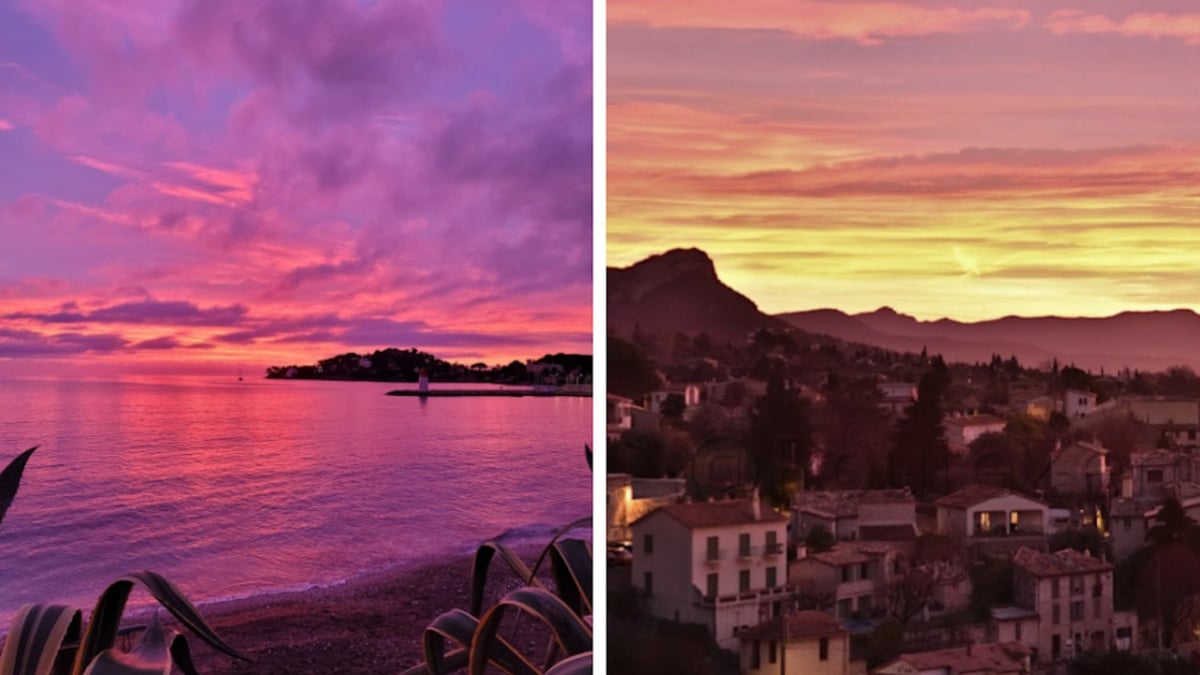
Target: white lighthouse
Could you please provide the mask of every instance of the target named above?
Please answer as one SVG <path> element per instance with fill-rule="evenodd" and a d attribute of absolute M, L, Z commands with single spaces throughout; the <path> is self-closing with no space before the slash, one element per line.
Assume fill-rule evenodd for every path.
<path fill-rule="evenodd" d="M 429 384 L 428 375 L 426 369 L 423 367 L 418 370 L 418 391 L 424 393 L 429 392 Z"/>

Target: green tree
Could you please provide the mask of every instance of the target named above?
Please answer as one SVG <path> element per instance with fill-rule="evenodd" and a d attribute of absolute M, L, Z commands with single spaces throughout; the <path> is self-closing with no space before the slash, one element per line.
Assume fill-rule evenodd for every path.
<path fill-rule="evenodd" d="M 609 392 L 635 400 L 640 400 L 649 392 L 660 388 L 661 382 L 653 363 L 637 345 L 610 334 L 607 341 L 608 359 L 607 371 Z"/>
<path fill-rule="evenodd" d="M 785 504 L 789 502 L 788 483 L 800 477 L 806 469 L 812 444 L 808 402 L 785 386 L 781 378 L 775 377 L 768 382 L 766 394 L 756 402 L 751 413 L 751 450 L 755 465 L 755 483 L 761 490 L 764 498 L 775 504 Z"/>
<path fill-rule="evenodd" d="M 950 383 L 949 369 L 940 355 L 935 357 L 918 384 L 918 400 L 907 408 L 904 417 L 900 419 L 892 436 L 893 447 L 890 459 L 892 484 L 898 486 L 911 486 L 920 498 L 928 496 L 933 482 L 930 478 L 939 471 L 945 471 L 949 460 L 949 450 L 944 436 L 942 399 Z"/>

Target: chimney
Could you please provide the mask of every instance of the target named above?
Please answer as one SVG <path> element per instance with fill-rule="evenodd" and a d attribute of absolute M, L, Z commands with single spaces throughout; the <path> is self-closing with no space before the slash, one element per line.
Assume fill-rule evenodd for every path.
<path fill-rule="evenodd" d="M 761 508 L 759 488 L 755 487 L 752 493 L 752 502 L 751 504 L 753 513 L 753 517 L 755 521 L 761 520 Z"/>

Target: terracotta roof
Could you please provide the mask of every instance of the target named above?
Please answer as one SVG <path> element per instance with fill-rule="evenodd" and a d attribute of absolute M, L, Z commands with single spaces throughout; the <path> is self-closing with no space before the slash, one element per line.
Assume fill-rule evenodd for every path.
<path fill-rule="evenodd" d="M 935 504 L 940 507 L 964 509 L 994 498 L 1009 495 L 1014 495 L 1045 505 L 1045 503 L 1038 500 L 1016 492 L 995 486 L 984 484 L 973 484 L 937 500 Z"/>
<path fill-rule="evenodd" d="M 1093 443 L 1084 441 L 1076 441 L 1065 448 L 1064 451 L 1079 448 L 1086 451 L 1098 454 L 1108 454 L 1109 450 L 1105 448 L 1097 443 Z"/>
<path fill-rule="evenodd" d="M 838 566 L 868 562 L 875 557 L 885 555 L 896 551 L 896 545 L 888 542 L 870 541 L 858 541 L 856 542 L 837 542 L 830 550 L 819 553 L 808 553 L 808 558 L 833 566 Z"/>
<path fill-rule="evenodd" d="M 812 553 L 808 554 L 807 558 L 832 566 L 840 566 L 865 563 L 871 561 L 871 556 L 866 553 L 856 549 L 848 547 L 836 546 L 832 550 L 819 553 Z"/>
<path fill-rule="evenodd" d="M 1044 553 L 1022 546 L 1013 557 L 1014 566 L 1038 577 L 1045 577 L 1114 570 L 1114 564 L 1073 549 L 1063 549 L 1054 553 Z"/>
<path fill-rule="evenodd" d="M 1030 648 L 1018 642 L 974 644 L 969 646 L 942 650 L 904 654 L 885 666 L 880 668 L 879 672 L 892 672 L 892 665 L 902 662 L 911 666 L 919 671 L 928 670 L 947 669 L 950 675 L 956 675 L 960 673 L 993 673 L 997 674 L 1021 672 L 1023 659 L 1031 653 Z"/>
<path fill-rule="evenodd" d="M 786 619 L 786 642 L 792 642 L 808 639 L 841 635 L 846 633 L 831 614 L 816 610 L 804 610 L 791 612 L 784 616 L 773 618 L 739 633 L 740 639 L 756 639 L 784 641 L 784 622 Z"/>
<path fill-rule="evenodd" d="M 646 514 L 632 524 L 635 524 L 657 514 L 668 515 L 690 529 L 759 523 L 780 523 L 789 521 L 788 517 L 779 513 L 765 503 L 760 506 L 760 518 L 755 520 L 750 500 L 729 500 L 722 501 L 671 504 L 662 506 Z"/>

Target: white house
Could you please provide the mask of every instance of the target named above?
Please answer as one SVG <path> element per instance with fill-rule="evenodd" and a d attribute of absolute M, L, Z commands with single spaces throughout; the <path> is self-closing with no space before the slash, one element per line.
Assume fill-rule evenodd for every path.
<path fill-rule="evenodd" d="M 1106 651 L 1110 649 L 1136 650 L 1136 614 L 1132 612 L 1115 612 L 1113 608 L 1113 563 L 1070 549 L 1049 553 L 1022 548 L 1014 556 L 1014 601 L 1017 606 L 1038 613 L 1040 624 L 1036 636 L 1035 661 L 1040 664 L 1053 663 L 1072 658 L 1086 651 Z"/>
<path fill-rule="evenodd" d="M 1006 421 L 992 415 L 981 414 L 950 417 L 943 419 L 944 432 L 948 447 L 951 453 L 960 456 L 966 454 L 971 443 L 986 433 L 997 433 L 1003 431 L 1006 426 Z"/>
<path fill-rule="evenodd" d="M 788 575 L 789 583 L 797 587 L 831 591 L 836 617 L 841 620 L 851 619 L 855 614 L 867 619 L 881 606 L 883 590 L 898 572 L 898 562 L 901 552 L 899 546 L 884 542 L 838 542 L 832 549 L 819 553 L 809 553 L 789 564 Z"/>
<path fill-rule="evenodd" d="M 938 532 L 961 541 L 966 545 L 992 553 L 1010 552 L 1021 546 L 1044 548 L 1050 510 L 1048 504 L 1006 489 L 984 484 L 975 484 L 936 500 Z"/>
<path fill-rule="evenodd" d="M 736 630 L 753 626 L 782 611 L 786 593 L 787 558 L 785 549 L 787 517 L 763 505 L 757 499 L 675 504 L 658 508 L 632 523 L 633 547 L 632 584 L 646 599 L 646 605 L 651 615 L 672 620 L 706 625 L 721 648 L 737 650 Z"/>
<path fill-rule="evenodd" d="M 868 539 L 893 540 L 911 540 L 917 537 L 916 502 L 908 488 L 896 489 L 807 491 L 796 493 L 793 503 L 794 538 L 802 542 L 815 527 L 822 527 L 841 540 Z"/>
<path fill-rule="evenodd" d="M 1063 406 L 1064 414 L 1071 420 L 1079 419 L 1087 416 L 1096 411 L 1097 405 L 1097 395 L 1088 391 L 1072 389 L 1067 389 L 1063 395 Z"/>
<path fill-rule="evenodd" d="M 793 611 L 785 615 L 773 618 L 739 633 L 740 649 L 740 674 L 745 675 L 853 675 L 866 672 L 865 662 L 850 660 L 849 633 L 829 614 L 820 610 Z"/>

